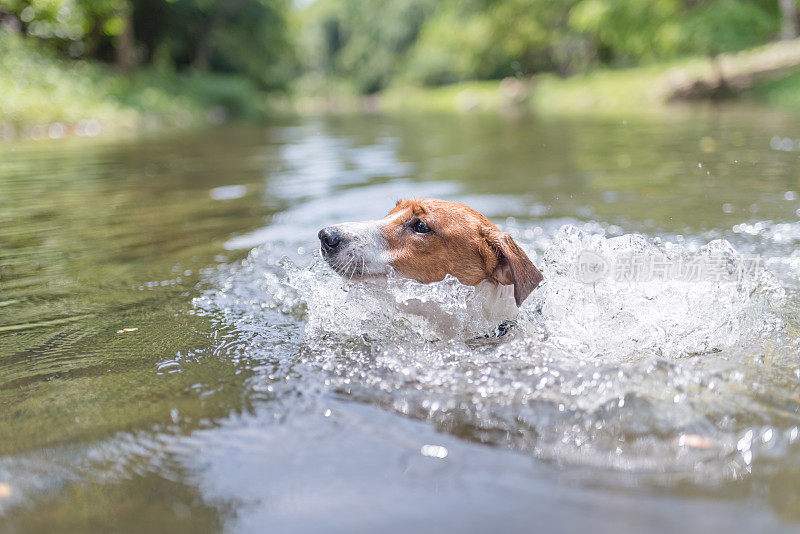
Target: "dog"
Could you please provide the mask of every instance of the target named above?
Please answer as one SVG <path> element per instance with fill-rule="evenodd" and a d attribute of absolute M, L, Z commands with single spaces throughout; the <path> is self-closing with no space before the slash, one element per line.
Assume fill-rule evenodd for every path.
<path fill-rule="evenodd" d="M 463 204 L 435 199 L 405 199 L 397 202 L 394 208 L 382 219 L 362 222 L 349 222 L 323 228 L 318 234 L 322 256 L 334 271 L 345 278 L 363 280 L 385 278 L 392 268 L 403 277 L 426 284 L 441 281 L 449 274 L 465 285 L 474 286 L 477 290 L 495 292 L 495 302 L 513 289 L 513 301 L 518 309 L 544 278 L 525 253 L 508 234 L 500 230 L 482 214 Z"/>

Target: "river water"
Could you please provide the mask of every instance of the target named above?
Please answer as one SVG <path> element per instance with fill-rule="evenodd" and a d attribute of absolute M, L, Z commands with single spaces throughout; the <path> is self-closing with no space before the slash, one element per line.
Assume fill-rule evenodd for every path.
<path fill-rule="evenodd" d="M 555 532 L 800 531 L 800 298 L 800 115 L 740 107 L 681 109 L 661 117 L 610 119 L 591 117 L 544 118 L 494 115 L 353 115 L 299 119 L 117 140 L 22 141 L 0 145 L 0 531 L 340 531 L 543 530 Z M 472 290 L 450 279 L 428 287 L 393 277 L 381 291 L 341 280 L 318 259 L 316 231 L 335 222 L 381 217 L 402 197 L 440 197 L 469 203 L 511 233 L 543 272 L 545 281 L 522 306 L 517 326 L 501 338 L 483 337 L 495 327 L 474 313 Z M 597 259 L 602 270 L 585 271 L 586 257 Z"/>

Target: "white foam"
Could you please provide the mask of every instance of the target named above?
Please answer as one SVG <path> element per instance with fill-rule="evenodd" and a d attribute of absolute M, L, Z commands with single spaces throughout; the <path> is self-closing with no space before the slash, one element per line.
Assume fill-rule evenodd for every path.
<path fill-rule="evenodd" d="M 783 291 L 768 271 L 762 270 L 750 276 L 715 279 L 661 279 L 618 281 L 611 276 L 592 284 L 584 283 L 576 268 L 581 253 L 588 250 L 607 258 L 655 258 L 676 263 L 692 256 L 681 244 L 654 244 L 638 234 L 607 238 L 568 225 L 557 231 L 540 265 L 546 280 L 522 306 L 518 330 L 542 340 L 541 345 L 568 351 L 580 357 L 615 360 L 635 358 L 637 354 L 673 357 L 722 350 L 775 330 L 781 323 L 773 309 L 782 305 Z M 297 292 L 292 298 L 304 304 L 307 312 L 305 329 L 307 338 L 366 335 L 372 339 L 400 341 L 409 335 L 428 340 L 453 338 L 467 340 L 492 331 L 501 320 L 516 318 L 506 304 L 499 313 L 486 313 L 499 305 L 486 305 L 491 295 L 480 294 L 450 277 L 439 283 L 424 285 L 392 275 L 385 283 L 352 283 L 341 279 L 319 260 L 301 269 L 286 261 L 286 284 Z M 744 260 L 727 241 L 717 240 L 701 248 L 698 256 L 722 258 L 733 275 Z"/>
<path fill-rule="evenodd" d="M 533 300 L 541 310 L 541 321 L 553 345 L 582 355 L 608 359 L 630 358 L 639 353 L 662 355 L 672 357 L 724 349 L 774 330 L 781 322 L 772 310 L 782 304 L 783 291 L 769 272 L 764 270 L 739 277 L 745 259 L 725 240 L 716 240 L 701 248 L 695 256 L 680 244 L 656 244 L 639 235 L 627 235 L 611 238 L 584 233 L 573 226 L 564 226 L 558 231 L 544 257 L 545 283 L 540 291 L 535 292 Z M 719 259 L 730 276 L 704 276 L 700 273 L 693 277 L 655 276 L 624 277 L 618 281 L 611 272 L 596 283 L 588 284 L 579 275 L 577 268 L 581 254 L 588 251 L 610 260 L 628 260 L 628 265 L 651 266 L 657 261 L 660 266 L 676 266 L 695 257 Z"/>
<path fill-rule="evenodd" d="M 721 259 L 729 274 L 738 272 L 746 258 L 721 239 L 700 247 L 655 242 L 634 234 L 607 238 L 590 224 L 587 232 L 569 224 L 551 233 L 535 227 L 517 229 L 517 241 L 543 271 L 545 281 L 525 302 L 517 317 L 518 325 L 500 339 L 481 337 L 498 326 L 484 311 L 485 296 L 451 278 L 429 286 L 392 276 L 382 284 L 345 282 L 318 259 L 303 267 L 281 257 L 268 245 L 254 249 L 243 263 L 223 268 L 211 277 L 211 287 L 194 304 L 242 332 L 244 354 L 270 362 L 276 357 L 276 337 L 282 345 L 278 365 L 293 376 L 315 377 L 328 388 L 412 417 L 424 419 L 475 440 L 527 451 L 538 458 L 614 471 L 689 477 L 704 481 L 734 478 L 750 472 L 752 460 L 735 446 L 751 428 L 727 418 L 733 405 L 747 412 L 748 425 L 762 424 L 784 440 L 794 429 L 776 424 L 759 391 L 764 371 L 757 358 L 768 349 L 772 359 L 770 381 L 778 394 L 786 394 L 796 381 L 794 374 L 796 347 L 783 334 L 783 291 L 768 270 L 751 277 L 689 280 L 665 279 L 620 282 L 608 277 L 587 285 L 575 265 L 586 249 L 606 257 L 661 257 L 676 261 L 696 256 Z"/>

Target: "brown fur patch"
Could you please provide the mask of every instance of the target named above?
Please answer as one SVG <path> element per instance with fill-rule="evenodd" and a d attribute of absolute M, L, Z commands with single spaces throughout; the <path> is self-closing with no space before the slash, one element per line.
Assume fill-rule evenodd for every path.
<path fill-rule="evenodd" d="M 502 232 L 487 218 L 464 204 L 431 199 L 409 199 L 400 201 L 382 222 L 382 233 L 387 242 L 392 259 L 392 266 L 405 276 L 423 283 L 439 282 L 448 274 L 455 276 L 461 283 L 474 286 L 485 280 L 500 284 L 515 286 L 515 295 L 518 306 L 538 284 L 543 277 L 509 235 Z M 412 227 L 420 219 L 432 230 L 427 233 L 416 233 Z"/>

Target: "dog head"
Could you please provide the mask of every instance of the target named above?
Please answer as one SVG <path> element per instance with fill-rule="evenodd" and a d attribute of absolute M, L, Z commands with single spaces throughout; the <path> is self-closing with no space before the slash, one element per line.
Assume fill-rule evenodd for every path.
<path fill-rule="evenodd" d="M 386 276 L 390 266 L 405 277 L 424 283 L 438 282 L 449 274 L 457 278 L 462 284 L 475 286 L 485 281 L 499 285 L 513 285 L 516 304 L 520 305 L 544 278 L 526 255 L 507 233 L 501 231 L 483 215 L 463 204 L 432 199 L 409 199 L 398 202 L 385 218 L 379 220 L 340 224 L 324 228 L 319 233 L 322 255 L 333 269 L 343 277 L 354 279 L 364 279 Z"/>

